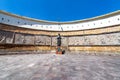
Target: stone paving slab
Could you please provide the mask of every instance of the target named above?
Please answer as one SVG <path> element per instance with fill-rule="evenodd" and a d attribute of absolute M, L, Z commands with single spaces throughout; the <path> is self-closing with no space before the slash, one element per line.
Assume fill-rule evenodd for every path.
<path fill-rule="evenodd" d="M 57 55 L 55 54 L 26 54 L 24 55 L 4 55 L 0 56 L 0 80 L 120 80 L 120 56 L 108 56 L 92 55 L 74 54 Z"/>

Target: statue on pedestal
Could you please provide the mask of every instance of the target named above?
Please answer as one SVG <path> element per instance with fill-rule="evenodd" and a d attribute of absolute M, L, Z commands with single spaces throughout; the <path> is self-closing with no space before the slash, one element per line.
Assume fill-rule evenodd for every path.
<path fill-rule="evenodd" d="M 58 34 L 57 39 L 57 49 L 56 54 L 62 54 L 61 43 L 61 38 L 60 34 Z"/>

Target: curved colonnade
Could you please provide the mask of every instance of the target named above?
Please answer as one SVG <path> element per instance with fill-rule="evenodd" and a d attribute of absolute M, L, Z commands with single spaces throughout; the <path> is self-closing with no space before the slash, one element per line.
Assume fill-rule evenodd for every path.
<path fill-rule="evenodd" d="M 56 46 L 56 37 L 58 33 L 60 33 L 62 37 L 62 48 L 66 50 L 73 51 L 87 51 L 92 52 L 90 51 L 99 52 L 103 51 L 106 52 L 120 52 L 120 11 L 117 11 L 112 13 L 97 17 L 79 21 L 63 22 L 54 22 L 39 20 L 34 19 L 25 17 L 19 16 L 2 11 L 0 11 L 0 50 L 3 51 L 48 51 L 55 50 Z"/>

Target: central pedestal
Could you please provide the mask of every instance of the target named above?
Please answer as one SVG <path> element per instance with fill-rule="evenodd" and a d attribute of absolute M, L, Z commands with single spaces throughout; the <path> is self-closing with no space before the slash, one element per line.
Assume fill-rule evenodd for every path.
<path fill-rule="evenodd" d="M 62 50 L 60 46 L 57 46 L 56 50 L 56 54 L 62 54 Z"/>

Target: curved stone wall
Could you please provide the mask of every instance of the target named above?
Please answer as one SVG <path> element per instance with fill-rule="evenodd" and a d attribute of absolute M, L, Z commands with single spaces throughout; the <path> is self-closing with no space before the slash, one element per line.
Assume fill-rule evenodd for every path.
<path fill-rule="evenodd" d="M 117 11 L 112 13 L 97 17 L 84 20 L 79 21 L 63 22 L 54 22 L 46 21 L 38 20 L 34 19 L 21 16 L 19 16 L 12 14 L 6 12 L 0 11 L 0 23 L 7 24 L 19 27 L 33 29 L 40 30 L 55 31 L 68 31 L 83 30 L 90 29 L 99 28 L 111 26 L 115 25 L 119 25 L 120 23 L 120 11 Z"/>
<path fill-rule="evenodd" d="M 71 31 L 68 29 L 65 30 L 67 31 L 52 30 L 52 29 L 48 31 L 49 30 L 43 29 L 45 30 L 39 29 L 34 29 L 23 27 L 21 27 L 18 25 L 11 24 L 3 22 L 0 23 L 0 50 L 3 51 L 39 51 L 37 50 L 44 51 L 48 51 L 55 50 L 56 48 L 56 43 L 57 41 L 56 36 L 60 33 L 62 37 L 62 48 L 66 50 L 73 51 L 87 51 L 102 52 L 100 51 L 120 52 L 120 24 L 118 14 L 120 12 L 117 12 L 106 16 L 103 16 L 103 18 L 93 19 L 94 22 L 95 19 L 95 21 L 99 19 L 103 20 L 104 18 L 106 21 L 107 17 L 112 18 L 114 18 L 112 22 L 116 24 L 111 24 L 112 20 L 108 23 L 110 24 L 107 23 L 107 25 L 103 27 L 95 27 L 93 28 L 86 26 L 88 29 L 82 29 L 84 30 L 77 28 L 79 29 Z M 68 25 L 68 23 L 71 27 L 72 25 L 77 26 L 74 24 L 82 24 L 80 23 L 83 21 L 77 22 L 61 23 L 61 25 Z M 49 22 L 41 21 L 42 23 L 49 24 L 53 25 L 58 23 L 53 22 Z M 4 18 L 3 21 L 5 20 L 9 20 L 8 21 L 13 18 L 11 17 L 10 19 Z M 8 15 L 8 13 L 1 12 L 2 14 L 4 13 L 4 15 Z M 84 20 L 85 24 L 88 24 L 89 20 L 88 21 L 86 20 L 85 22 Z M 95 23 L 96 25 L 100 23 Z M 117 18 L 115 17 L 112 16 L 117 16 Z M 90 20 L 91 22 L 92 20 L 92 19 Z M 17 18 L 19 18 L 18 16 Z M 39 20 L 38 22 L 40 22 Z M 115 20 L 117 21 L 114 21 Z"/>
<path fill-rule="evenodd" d="M 120 26 L 118 25 L 114 26 L 110 26 L 109 29 L 107 26 L 106 28 L 94 29 L 89 30 L 81 31 L 74 33 L 76 32 L 61 32 L 62 36 L 62 48 L 66 50 L 75 51 L 79 51 L 77 50 L 84 51 L 109 51 L 120 52 Z M 27 29 L 21 28 L 21 29 L 14 26 L 4 25 L 5 24 L 0 24 L 1 28 L 0 26 L 0 49 L 3 50 L 8 50 L 6 49 L 13 51 L 19 51 L 26 50 L 31 51 L 44 50 L 46 51 L 55 50 L 56 46 L 57 39 L 56 38 L 57 35 L 56 34 L 60 32 L 50 32 L 42 31 L 29 30 L 28 28 L 29 33 L 26 32 Z M 9 28 L 5 27 L 7 26 L 11 27 Z M 100 32 L 95 32 L 98 31 Z M 17 30 L 19 31 L 16 31 Z"/>

